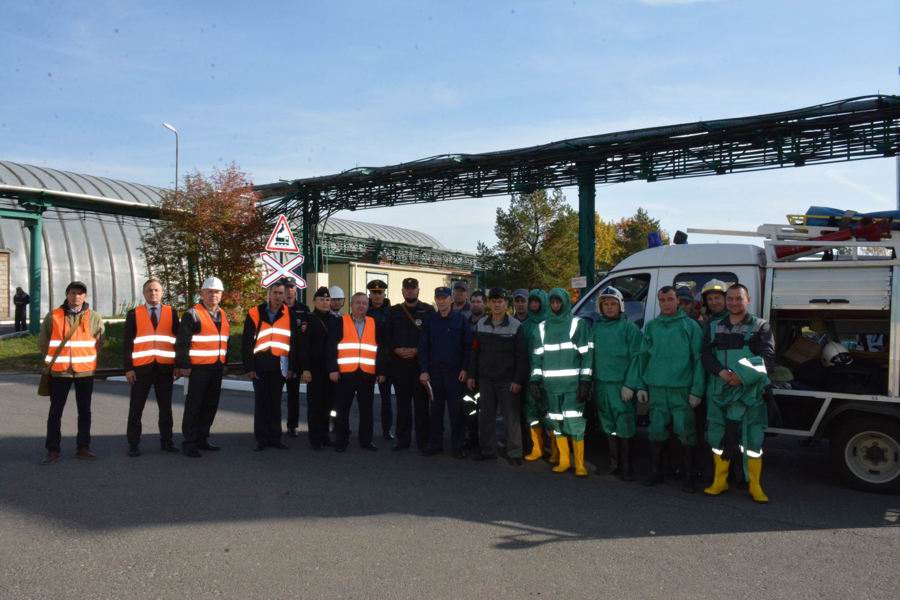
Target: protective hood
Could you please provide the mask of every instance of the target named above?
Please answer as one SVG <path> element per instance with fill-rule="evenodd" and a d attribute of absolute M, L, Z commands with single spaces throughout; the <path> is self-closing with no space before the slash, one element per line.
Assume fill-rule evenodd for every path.
<path fill-rule="evenodd" d="M 532 299 L 537 299 L 541 304 L 540 310 L 536 312 L 531 310 L 529 306 L 527 322 L 540 323 L 545 320 L 549 311 L 548 300 L 548 295 L 542 289 L 534 289 L 530 291 L 528 298 L 529 305 Z"/>
<path fill-rule="evenodd" d="M 554 288 L 549 292 L 546 314 L 546 319 L 548 323 L 560 324 L 568 321 L 571 316 L 571 301 L 568 292 L 562 288 Z M 561 299 L 563 304 L 560 313 L 556 314 L 550 309 L 549 300 L 555 297 Z"/>

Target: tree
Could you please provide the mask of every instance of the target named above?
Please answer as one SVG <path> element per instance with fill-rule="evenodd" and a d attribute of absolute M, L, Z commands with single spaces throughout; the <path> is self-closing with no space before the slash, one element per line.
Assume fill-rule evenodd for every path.
<path fill-rule="evenodd" d="M 663 244 L 668 244 L 668 234 L 661 229 L 659 220 L 651 218 L 645 209 L 639 207 L 632 217 L 624 218 L 616 225 L 621 246 L 619 260 L 646 248 L 648 244 L 648 233 L 659 231 Z"/>
<path fill-rule="evenodd" d="M 222 305 L 231 316 L 237 316 L 245 307 L 260 301 L 263 289 L 259 286 L 257 258 L 266 241 L 267 225 L 248 176 L 233 164 L 224 170 L 215 170 L 209 178 L 197 172 L 185 176 L 182 191 L 165 193 L 161 202 L 162 219 L 154 222 L 142 236 L 142 248 L 149 274 L 158 277 L 166 284 L 168 301 L 185 308 L 195 302 L 203 277 L 216 276 L 222 280 L 225 288 Z"/>

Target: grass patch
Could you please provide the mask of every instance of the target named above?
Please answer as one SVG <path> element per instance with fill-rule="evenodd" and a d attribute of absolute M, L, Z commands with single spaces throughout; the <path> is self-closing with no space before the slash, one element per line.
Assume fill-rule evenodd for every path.
<path fill-rule="evenodd" d="M 43 366 L 43 356 L 38 349 L 38 335 L 29 335 L 23 337 L 0 340 L 0 371 L 11 371 L 39 373 Z M 99 354 L 98 368 L 122 368 L 122 341 L 124 330 L 124 322 L 106 324 L 105 330 L 106 340 Z M 241 337 L 243 326 L 243 322 L 232 325 L 229 346 L 228 362 L 239 362 L 241 358 Z"/>

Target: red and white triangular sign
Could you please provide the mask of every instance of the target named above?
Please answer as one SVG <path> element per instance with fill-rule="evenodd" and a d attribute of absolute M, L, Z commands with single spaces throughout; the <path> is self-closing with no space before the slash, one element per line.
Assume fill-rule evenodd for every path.
<path fill-rule="evenodd" d="M 282 214 L 278 218 L 276 225 L 266 244 L 265 249 L 272 252 L 300 253 L 300 250 L 290 229 L 286 216 Z"/>

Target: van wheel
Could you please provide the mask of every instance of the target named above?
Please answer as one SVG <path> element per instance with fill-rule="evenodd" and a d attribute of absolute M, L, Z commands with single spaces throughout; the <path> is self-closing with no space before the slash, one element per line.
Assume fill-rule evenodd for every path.
<path fill-rule="evenodd" d="M 851 420 L 841 426 L 831 441 L 832 458 L 835 468 L 846 484 L 853 488 L 865 491 L 880 493 L 894 493 L 900 491 L 900 424 L 889 418 L 864 417 Z"/>

